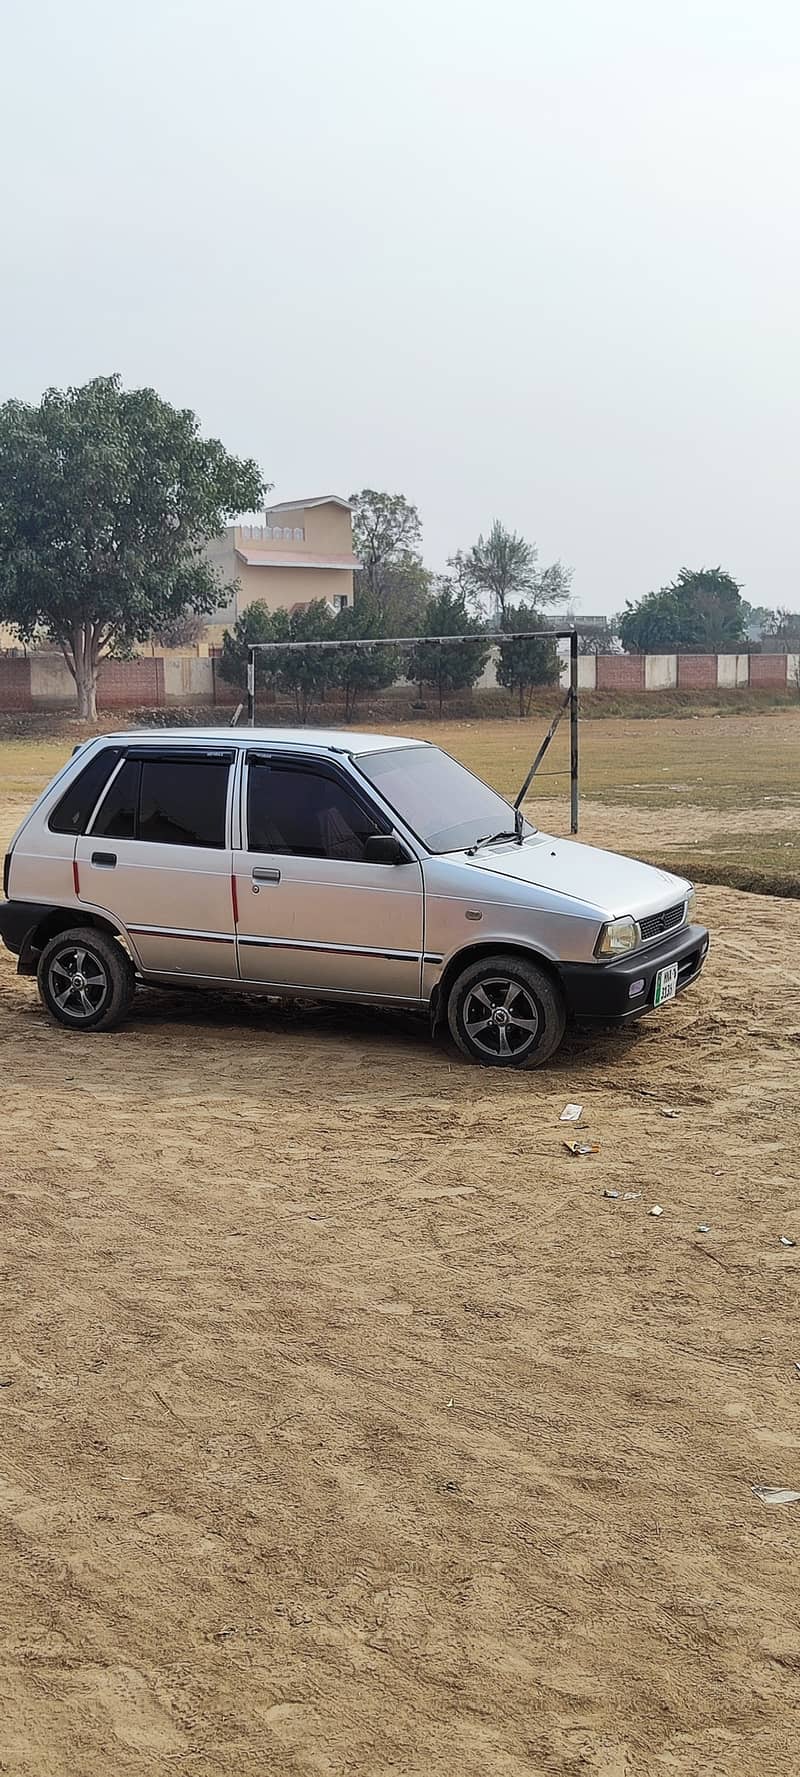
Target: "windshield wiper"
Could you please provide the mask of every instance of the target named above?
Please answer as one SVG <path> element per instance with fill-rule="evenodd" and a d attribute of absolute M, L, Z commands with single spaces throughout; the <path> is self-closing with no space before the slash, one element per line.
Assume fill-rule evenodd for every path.
<path fill-rule="evenodd" d="M 484 836 L 478 839 L 466 849 L 466 855 L 474 855 L 480 847 L 504 840 L 515 840 L 517 844 L 522 845 L 523 841 L 523 817 L 520 809 L 516 807 L 514 811 L 515 821 L 514 831 L 502 830 L 493 834 Z"/>

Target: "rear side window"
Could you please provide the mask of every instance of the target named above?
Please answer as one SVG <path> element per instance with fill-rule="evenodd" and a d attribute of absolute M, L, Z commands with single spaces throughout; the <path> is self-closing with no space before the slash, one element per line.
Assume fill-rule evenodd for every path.
<path fill-rule="evenodd" d="M 110 788 L 94 826 L 93 835 L 115 839 L 132 838 L 151 843 L 217 848 L 225 846 L 225 820 L 229 762 L 206 760 L 141 760 L 127 759 Z"/>
<path fill-rule="evenodd" d="M 156 761 L 142 763 L 137 838 L 154 842 L 217 848 L 224 846 L 228 764 L 209 761 Z"/>
<path fill-rule="evenodd" d="M 105 748 L 91 758 L 65 792 L 50 815 L 48 825 L 51 831 L 64 834 L 80 834 L 85 832 L 92 813 L 119 758 L 117 749 Z"/>

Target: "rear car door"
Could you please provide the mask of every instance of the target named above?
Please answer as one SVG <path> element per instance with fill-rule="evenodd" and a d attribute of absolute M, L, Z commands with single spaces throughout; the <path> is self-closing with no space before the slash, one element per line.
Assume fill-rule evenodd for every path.
<path fill-rule="evenodd" d="M 418 860 L 389 865 L 365 861 L 364 845 L 370 834 L 391 832 L 391 823 L 338 763 L 319 757 L 299 758 L 253 750 L 247 757 L 242 786 L 242 850 L 234 852 L 234 876 L 237 890 L 240 975 L 243 980 L 354 996 L 414 1000 L 420 996 L 423 937 L 423 876 Z"/>
<path fill-rule="evenodd" d="M 141 747 L 126 749 L 93 817 L 89 831 L 77 841 L 75 857 L 79 899 L 116 917 L 131 935 L 145 972 L 223 979 L 237 978 L 235 931 L 232 896 L 230 831 L 234 750 Z"/>

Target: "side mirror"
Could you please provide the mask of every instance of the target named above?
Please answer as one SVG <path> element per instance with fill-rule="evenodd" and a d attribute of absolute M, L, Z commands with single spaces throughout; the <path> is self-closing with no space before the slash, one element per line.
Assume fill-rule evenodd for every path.
<path fill-rule="evenodd" d="M 412 862 L 411 856 L 406 847 L 395 834 L 373 834 L 366 839 L 364 850 L 364 858 L 366 862 L 383 865 L 398 865 Z"/>

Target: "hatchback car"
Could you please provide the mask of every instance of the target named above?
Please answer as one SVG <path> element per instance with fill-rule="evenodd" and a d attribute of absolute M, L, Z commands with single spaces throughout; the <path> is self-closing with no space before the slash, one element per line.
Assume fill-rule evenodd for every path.
<path fill-rule="evenodd" d="M 327 730 L 131 732 L 96 738 L 79 747 L 19 827 L 5 860 L 0 935 L 24 974 L 37 975 L 42 1002 L 56 1022 L 75 1031 L 108 1031 L 126 1017 L 138 982 L 426 1008 L 433 1024 L 446 1023 L 463 1054 L 487 1066 L 515 1068 L 539 1065 L 556 1051 L 568 1021 L 631 1020 L 668 1002 L 700 975 L 709 936 L 695 921 L 692 885 L 659 869 L 539 832 L 499 795 L 438 747 L 414 739 Z"/>

